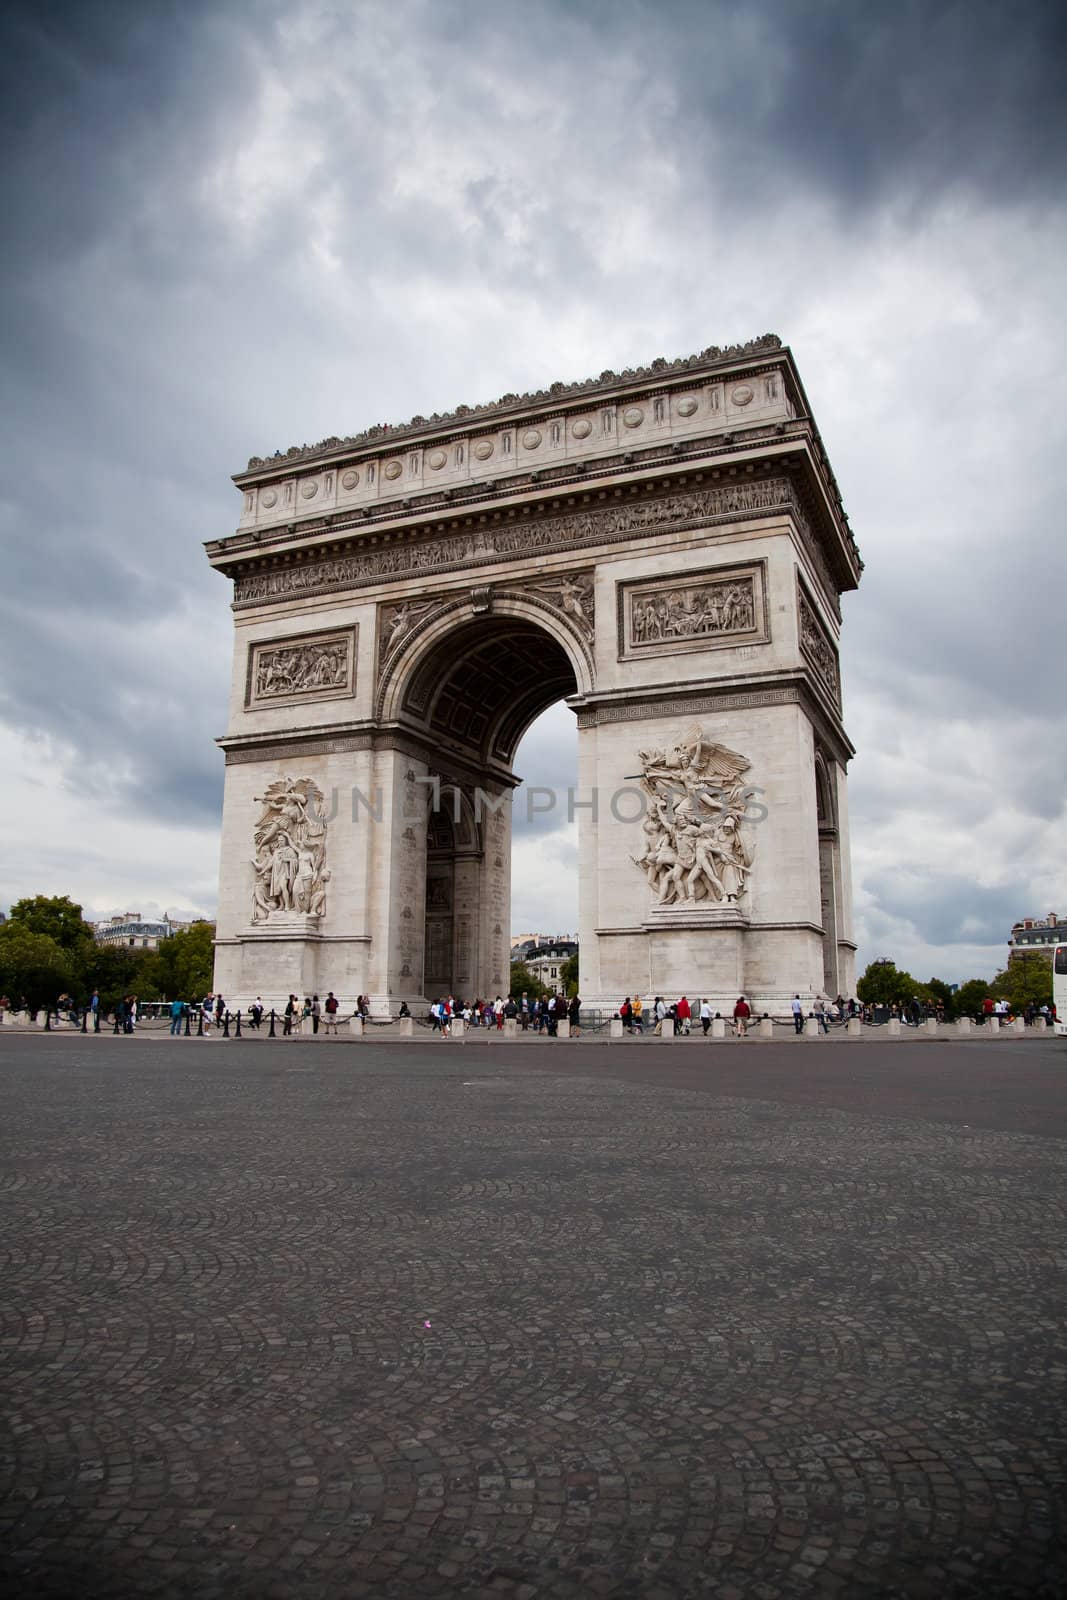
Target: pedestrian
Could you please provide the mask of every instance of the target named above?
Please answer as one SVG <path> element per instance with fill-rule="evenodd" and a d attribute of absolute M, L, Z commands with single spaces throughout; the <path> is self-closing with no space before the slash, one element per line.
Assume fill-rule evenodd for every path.
<path fill-rule="evenodd" d="M 94 989 L 90 1001 L 90 1011 L 92 1016 L 93 1030 L 96 1034 L 100 1032 L 100 999 L 98 991 Z"/>
<path fill-rule="evenodd" d="M 294 1019 L 297 1011 L 297 998 L 294 994 L 290 994 L 284 1012 L 283 1036 L 288 1037 L 292 1035 Z"/>
<path fill-rule="evenodd" d="M 568 1016 L 572 1035 L 580 1038 L 580 1024 L 581 1002 L 577 994 L 571 997 L 568 1006 Z"/>
<path fill-rule="evenodd" d="M 262 1020 L 264 1013 L 264 1004 L 261 996 L 257 995 L 256 999 L 250 1007 L 250 1016 L 253 1028 L 258 1031 L 261 1027 Z"/>
<path fill-rule="evenodd" d="M 691 1029 L 691 1021 L 692 1013 L 690 1004 L 684 993 L 676 1004 L 676 1020 L 680 1027 L 683 1036 L 689 1036 Z"/>
<path fill-rule="evenodd" d="M 208 1037 L 213 1023 L 214 1014 L 213 1007 L 213 995 L 209 993 L 201 1002 L 201 1018 L 204 1037 Z"/>
<path fill-rule="evenodd" d="M 741 995 L 735 1005 L 733 1013 L 736 1034 L 738 1038 L 746 1037 L 747 1024 L 751 1014 L 750 1008 L 743 995 Z"/>
<path fill-rule="evenodd" d="M 823 1032 L 828 1034 L 829 1030 L 829 1024 L 826 1011 L 826 1003 L 821 991 L 815 998 L 813 1005 L 814 1012 L 817 1023 L 821 1028 Z"/>
<path fill-rule="evenodd" d="M 643 1001 L 639 995 L 634 995 L 631 1005 L 632 1032 L 640 1036 L 643 1031 Z"/>
<path fill-rule="evenodd" d="M 179 999 L 175 999 L 171 1004 L 170 1011 L 171 1021 L 170 1032 L 171 1036 L 176 1036 L 180 1034 L 184 1010 L 183 1002 Z"/>
<path fill-rule="evenodd" d="M 795 1032 L 798 1036 L 803 1033 L 804 1023 L 803 1006 L 799 994 L 795 994 L 791 1003 L 791 1008 Z"/>
<path fill-rule="evenodd" d="M 710 1004 L 706 997 L 700 1001 L 699 1016 L 704 1038 L 708 1036 L 710 1026 L 712 1019 L 712 1012 Z"/>
<path fill-rule="evenodd" d="M 653 1003 L 654 1026 L 653 1031 L 655 1036 L 662 1036 L 662 1024 L 667 1017 L 667 1008 L 662 996 L 656 996 Z"/>
<path fill-rule="evenodd" d="M 325 1019 L 325 1033 L 337 1036 L 337 1014 L 339 1007 L 339 1003 L 333 991 L 329 991 L 324 1005 Z"/>
<path fill-rule="evenodd" d="M 318 1035 L 321 1016 L 321 1007 L 318 994 L 313 994 L 311 1005 L 311 1014 L 313 1034 Z"/>
<path fill-rule="evenodd" d="M 215 1022 L 217 1029 L 222 1027 L 226 1011 L 226 1007 L 224 999 L 221 993 L 215 996 Z"/>

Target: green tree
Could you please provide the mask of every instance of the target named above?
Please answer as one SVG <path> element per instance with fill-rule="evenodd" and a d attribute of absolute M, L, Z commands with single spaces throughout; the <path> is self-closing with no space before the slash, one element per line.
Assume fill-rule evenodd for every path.
<path fill-rule="evenodd" d="M 945 982 L 935 977 L 931 977 L 925 987 L 935 1000 L 943 1006 L 946 1019 L 951 1020 L 957 1015 L 956 1004 L 956 996 L 949 985 Z"/>
<path fill-rule="evenodd" d="M 898 969 L 893 961 L 884 960 L 871 963 L 857 983 L 856 990 L 858 998 L 865 1003 L 877 1005 L 904 1004 L 916 997 L 924 1001 L 934 1000 L 934 995 L 927 985 L 920 982 L 905 970 Z"/>
<path fill-rule="evenodd" d="M 1011 962 L 1007 969 L 997 974 L 992 981 L 990 989 L 995 997 L 1008 999 L 1014 1011 L 1023 1011 L 1028 1004 L 1052 1004 L 1053 989 L 1051 964 L 1043 958 L 1025 958 Z"/>
<path fill-rule="evenodd" d="M 525 992 L 530 999 L 543 997 L 547 992 L 544 986 L 530 971 L 524 962 L 512 962 L 510 969 L 510 993 L 518 1001 Z"/>
<path fill-rule="evenodd" d="M 977 1017 L 982 1011 L 984 998 L 991 995 L 991 987 L 988 981 L 982 979 L 974 978 L 961 984 L 954 997 L 956 1017 Z"/>
<path fill-rule="evenodd" d="M 59 994 L 70 990 L 73 983 L 71 955 L 53 938 L 46 933 L 35 931 L 21 921 L 10 921 L 0 929 L 0 990 L 16 1005 L 24 999 L 33 1010 L 54 1004 Z"/>
<path fill-rule="evenodd" d="M 579 993 L 579 956 L 577 952 L 562 964 L 559 975 L 560 985 L 565 995 L 572 997 Z"/>
<path fill-rule="evenodd" d="M 154 955 L 152 965 L 152 979 L 160 995 L 168 999 L 195 1000 L 211 990 L 213 979 L 215 924 L 201 921 L 161 942 Z"/>
<path fill-rule="evenodd" d="M 158 996 L 153 963 L 153 952 L 142 948 L 119 945 L 96 945 L 84 969 L 81 998 L 86 1000 L 94 989 L 99 992 L 102 1006 L 108 1010 L 126 995 L 135 994 L 141 999 L 152 999 Z"/>
<path fill-rule="evenodd" d="M 9 916 L 10 923 L 21 926 L 33 933 L 50 937 L 64 950 L 77 960 L 83 960 L 94 944 L 93 926 L 83 919 L 81 906 L 71 901 L 68 896 L 48 896 L 38 895 L 20 899 L 12 905 Z"/>

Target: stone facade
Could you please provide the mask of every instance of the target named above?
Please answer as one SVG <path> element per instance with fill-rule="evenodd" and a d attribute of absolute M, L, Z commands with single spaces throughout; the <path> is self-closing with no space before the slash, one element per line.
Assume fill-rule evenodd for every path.
<path fill-rule="evenodd" d="M 368 993 L 379 1014 L 450 989 L 468 997 L 505 990 L 509 965 L 512 760 L 523 731 L 550 703 L 565 697 L 578 716 L 579 907 L 583 999 L 612 1006 L 628 991 L 707 993 L 729 1004 L 743 990 L 759 1009 L 783 1010 L 793 992 L 850 991 L 853 980 L 845 768 L 852 751 L 842 727 L 837 647 L 841 593 L 856 586 L 862 567 L 790 353 L 772 339 L 546 393 L 253 463 L 236 478 L 244 500 L 237 534 L 208 546 L 210 561 L 234 583 L 235 652 L 227 758 L 216 982 L 227 996 Z M 299 793 L 311 843 L 276 822 Z"/>

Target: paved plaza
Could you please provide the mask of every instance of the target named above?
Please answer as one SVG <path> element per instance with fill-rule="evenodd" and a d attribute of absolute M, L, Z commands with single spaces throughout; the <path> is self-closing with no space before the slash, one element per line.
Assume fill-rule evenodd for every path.
<path fill-rule="evenodd" d="M 1064 1309 L 1067 1042 L 1054 1040 L 716 1043 L 242 1041 L 0 1035 L 2 1122 L 0 1575 L 19 1596 L 138 1596 L 305 1600 L 453 1595 L 518 1600 L 715 1595 L 721 1600 L 811 1596 L 1062 1597 L 1067 1591 L 1067 1420 Z"/>

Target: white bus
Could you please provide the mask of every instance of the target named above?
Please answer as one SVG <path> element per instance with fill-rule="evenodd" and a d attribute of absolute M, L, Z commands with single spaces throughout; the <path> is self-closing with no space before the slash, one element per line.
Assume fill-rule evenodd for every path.
<path fill-rule="evenodd" d="M 1058 1035 L 1067 1037 L 1067 944 L 1059 944 L 1054 948 L 1053 965 L 1053 1001 L 1057 1019 L 1055 1030 Z"/>

